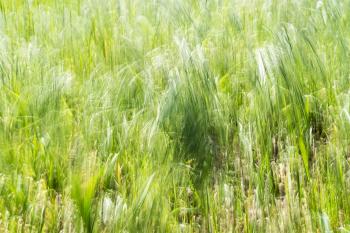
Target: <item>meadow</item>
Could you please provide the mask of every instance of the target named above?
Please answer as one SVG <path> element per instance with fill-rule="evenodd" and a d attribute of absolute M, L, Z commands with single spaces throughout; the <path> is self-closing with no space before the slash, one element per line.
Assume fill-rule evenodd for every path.
<path fill-rule="evenodd" d="M 0 0 L 0 232 L 197 232 L 350 232 L 350 0 L 38 0 Z"/>

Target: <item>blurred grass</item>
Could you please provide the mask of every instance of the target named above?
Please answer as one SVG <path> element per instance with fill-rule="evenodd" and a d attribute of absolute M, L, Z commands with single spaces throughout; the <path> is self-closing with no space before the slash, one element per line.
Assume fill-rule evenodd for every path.
<path fill-rule="evenodd" d="M 141 1 L 136 0 L 0 0 L 0 232 L 350 232 L 350 177 L 350 146 L 348 133 L 350 129 L 350 49 L 350 1 L 346 0 L 263 0 L 241 1 L 217 0 L 210 1 L 170 0 Z"/>

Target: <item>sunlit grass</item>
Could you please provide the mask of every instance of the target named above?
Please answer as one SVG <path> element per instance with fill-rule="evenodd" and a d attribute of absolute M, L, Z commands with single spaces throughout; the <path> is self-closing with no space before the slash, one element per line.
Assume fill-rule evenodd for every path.
<path fill-rule="evenodd" d="M 263 0 L 241 1 L 217 0 L 210 1 L 170 0 L 0 0 L 0 232 L 350 232 L 350 136 L 350 1 L 322 0 Z"/>

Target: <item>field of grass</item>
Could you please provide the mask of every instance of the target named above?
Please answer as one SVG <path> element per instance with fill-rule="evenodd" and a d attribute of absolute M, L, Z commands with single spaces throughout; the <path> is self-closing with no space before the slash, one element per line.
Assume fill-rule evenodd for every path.
<path fill-rule="evenodd" d="M 61 0 L 0 0 L 0 232 L 281 232 L 350 232 L 350 0 Z"/>

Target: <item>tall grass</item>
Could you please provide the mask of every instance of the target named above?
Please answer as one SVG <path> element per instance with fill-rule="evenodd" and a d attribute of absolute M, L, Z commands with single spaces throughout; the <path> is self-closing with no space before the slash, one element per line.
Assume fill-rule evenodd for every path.
<path fill-rule="evenodd" d="M 171 0 L 142 1 L 138 0 L 0 0 L 0 232 L 350 232 L 350 164 L 350 137 L 350 61 L 349 52 L 350 0 L 302 0 L 240 1 L 218 0 L 209 1 Z"/>

